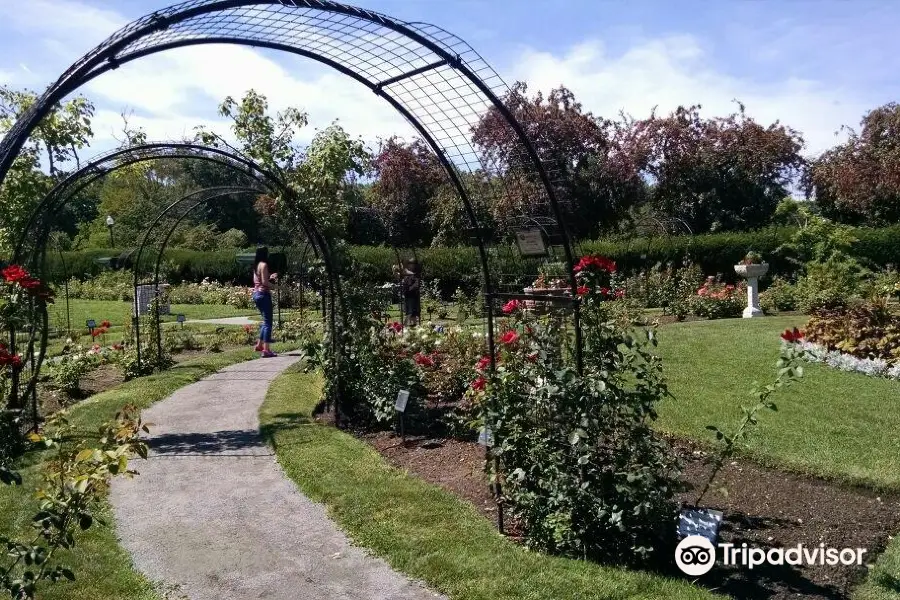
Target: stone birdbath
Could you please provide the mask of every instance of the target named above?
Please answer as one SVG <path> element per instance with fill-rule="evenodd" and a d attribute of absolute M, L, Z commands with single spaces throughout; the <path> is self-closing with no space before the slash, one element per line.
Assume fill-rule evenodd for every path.
<path fill-rule="evenodd" d="M 768 271 L 769 265 L 761 260 L 758 254 L 754 253 L 748 253 L 747 257 L 739 264 L 735 265 L 734 269 L 737 275 L 747 280 L 747 290 L 748 304 L 742 314 L 743 318 L 753 318 L 763 316 L 763 312 L 759 306 L 759 278 L 765 275 Z"/>

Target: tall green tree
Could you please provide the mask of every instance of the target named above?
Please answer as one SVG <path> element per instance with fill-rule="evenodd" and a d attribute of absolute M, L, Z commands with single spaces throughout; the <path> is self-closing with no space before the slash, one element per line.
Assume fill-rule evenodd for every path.
<path fill-rule="evenodd" d="M 91 119 L 94 113 L 94 105 L 81 95 L 67 102 L 54 106 L 34 131 L 13 164 L 0 190 L 0 254 L 9 253 L 30 214 L 42 198 L 65 173 L 69 168 L 80 166 L 79 152 L 88 146 L 92 136 Z M 0 135 L 5 134 L 13 125 L 37 100 L 37 94 L 27 90 L 18 90 L 5 86 L 0 86 Z M 61 228 L 74 222 L 69 212 L 57 216 L 57 222 Z M 80 209 L 90 211 L 90 207 L 81 207 L 76 204 L 84 198 L 77 198 L 75 209 L 66 209 L 77 213 Z"/>

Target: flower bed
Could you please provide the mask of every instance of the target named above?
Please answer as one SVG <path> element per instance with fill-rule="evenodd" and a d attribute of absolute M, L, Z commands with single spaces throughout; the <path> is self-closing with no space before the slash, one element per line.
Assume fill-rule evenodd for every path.
<path fill-rule="evenodd" d="M 856 372 L 871 376 L 900 380 L 900 362 L 892 363 L 883 359 L 861 358 L 835 350 L 830 350 L 816 343 L 806 341 L 800 343 L 800 347 L 806 351 L 805 356 L 807 361 L 826 364 L 831 367 L 843 371 Z"/>
<path fill-rule="evenodd" d="M 732 318 L 740 316 L 745 303 L 746 293 L 746 283 L 741 283 L 736 286 L 724 283 L 714 277 L 710 276 L 697 291 L 691 302 L 691 310 L 695 315 L 709 319 Z"/>

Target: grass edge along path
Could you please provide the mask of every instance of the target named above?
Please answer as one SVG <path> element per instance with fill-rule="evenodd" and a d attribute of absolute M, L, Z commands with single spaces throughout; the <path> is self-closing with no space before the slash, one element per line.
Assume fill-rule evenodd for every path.
<path fill-rule="evenodd" d="M 285 472 L 310 499 L 325 504 L 330 515 L 354 542 L 386 560 L 393 568 L 456 600 L 578 600 L 661 599 L 698 600 L 718 597 L 685 581 L 581 561 L 561 558 L 528 551 L 499 535 L 491 524 L 469 504 L 446 491 L 388 465 L 378 453 L 363 442 L 328 425 L 315 422 L 310 416 L 320 396 L 320 376 L 302 373 L 296 365 L 273 381 L 259 415 L 263 435 L 273 447 Z"/>
<path fill-rule="evenodd" d="M 107 504 L 102 511 L 103 523 L 96 523 L 89 531 L 76 535 L 75 554 L 61 553 L 59 559 L 74 570 L 76 581 L 40 586 L 38 596 L 42 600 L 163 600 L 165 592 L 134 569 L 131 558 L 117 541 L 112 512 Z M 165 372 L 132 380 L 95 396 L 73 407 L 69 413 L 70 421 L 81 430 L 95 431 L 102 422 L 113 418 L 116 412 L 127 404 L 133 404 L 143 409 L 167 397 L 180 388 L 195 382 L 227 366 L 254 358 L 257 354 L 249 348 L 214 354 L 182 363 Z M 29 521 L 38 508 L 33 494 L 41 480 L 41 455 L 31 454 L 24 461 L 29 465 L 22 469 L 24 486 L 0 486 L 0 532 L 28 538 L 34 534 Z M 136 459 L 131 465 L 140 472 L 142 460 Z M 275 344 L 276 350 L 289 348 Z"/>
<path fill-rule="evenodd" d="M 885 550 L 878 558 L 874 566 L 869 572 L 865 581 L 853 590 L 851 596 L 853 600 L 900 600 L 900 535 L 894 535 Z"/>

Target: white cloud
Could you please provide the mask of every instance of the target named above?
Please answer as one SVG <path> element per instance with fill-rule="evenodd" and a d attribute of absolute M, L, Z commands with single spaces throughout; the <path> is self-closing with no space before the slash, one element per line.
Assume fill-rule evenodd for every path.
<path fill-rule="evenodd" d="M 251 88 L 267 95 L 272 110 L 281 110 L 288 106 L 295 106 L 307 111 L 314 126 L 325 126 L 337 119 L 351 135 L 358 135 L 368 140 L 395 133 L 408 134 L 412 131 L 399 115 L 366 88 L 346 77 L 315 65 L 310 61 L 289 57 L 283 61 L 284 66 L 259 52 L 238 46 L 216 45 L 178 49 L 130 63 L 91 82 L 85 92 L 91 97 L 102 98 L 104 104 L 133 107 L 137 113 L 170 121 L 175 129 L 159 131 L 177 137 L 185 125 L 191 127 L 199 120 L 220 121 L 216 114 L 217 105 L 227 96 L 239 97 Z M 312 138 L 314 127 L 303 132 L 305 141 Z M 177 126 L 179 114 L 183 120 L 183 126 Z"/>
<path fill-rule="evenodd" d="M 0 22 L 4 22 L 4 27 L 31 35 L 50 35 L 54 37 L 62 36 L 79 44 L 86 51 L 126 24 L 128 20 L 116 12 L 98 8 L 86 3 L 67 0 L 29 0 L 25 1 L 11 0 L 0 0 Z"/>
<path fill-rule="evenodd" d="M 623 111 L 637 118 L 647 117 L 655 106 L 659 112 L 666 113 L 681 105 L 701 104 L 706 116 L 724 115 L 734 111 L 736 99 L 744 103 L 750 115 L 765 124 L 778 120 L 802 132 L 807 145 L 806 154 L 817 154 L 837 142 L 834 134 L 842 124 L 855 124 L 870 106 L 847 90 L 831 88 L 820 82 L 792 78 L 773 84 L 764 84 L 715 71 L 711 57 L 693 36 L 673 36 L 636 44 L 619 56 L 608 55 L 601 40 L 588 41 L 572 48 L 562 56 L 527 48 L 514 68 L 510 78 L 527 81 L 532 91 L 547 91 L 562 84 L 571 89 L 585 108 L 600 116 L 614 118 Z"/>
<path fill-rule="evenodd" d="M 178 49 L 129 63 L 92 81 L 83 92 L 95 101 L 100 109 L 95 121 L 96 149 L 101 150 L 115 144 L 112 133 L 121 130 L 120 110 L 134 108 L 133 125 L 144 125 L 151 139 L 178 139 L 190 134 L 194 126 L 202 123 L 224 134 L 228 127 L 215 110 L 225 95 L 239 96 L 252 87 L 267 95 L 274 111 L 293 105 L 308 111 L 312 125 L 303 133 L 304 141 L 311 138 L 315 129 L 338 119 L 348 132 L 370 141 L 392 135 L 412 136 L 414 130 L 392 108 L 360 84 L 310 60 L 281 53 L 263 52 L 246 47 L 219 45 Z M 548 90 L 561 84 L 570 87 L 587 109 L 601 116 L 614 117 L 622 110 L 640 119 L 655 107 L 666 113 L 680 104 L 702 103 L 705 115 L 725 115 L 734 109 L 733 99 L 744 101 L 750 114 L 765 124 L 779 119 L 804 133 L 808 153 L 816 153 L 836 143 L 834 132 L 844 123 L 856 123 L 869 105 L 849 90 L 828 87 L 823 82 L 795 79 L 763 84 L 751 79 L 736 77 L 714 67 L 714 58 L 696 36 L 678 35 L 652 40 L 637 40 L 622 54 L 610 55 L 600 40 L 588 40 L 562 52 L 550 52 L 527 48 L 504 77 L 510 82 L 519 78 L 528 81 L 532 90 Z M 0 21 L 6 27 L 31 36 L 55 57 L 65 56 L 66 64 L 129 21 L 123 15 L 74 0 L 0 0 Z M 443 79 L 436 72 L 419 76 L 418 82 L 431 85 L 417 100 L 423 104 L 433 104 L 439 109 L 452 108 L 441 97 Z M 14 69 L 22 77 L 15 65 L 3 64 L 0 57 L 0 81 L 9 81 Z M 467 107 L 457 106 L 455 121 L 464 122 L 473 119 Z M 39 74 L 49 82 L 59 74 L 43 72 Z"/>

